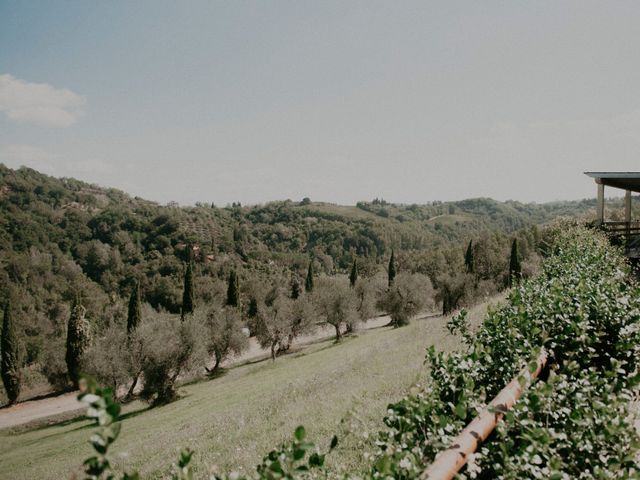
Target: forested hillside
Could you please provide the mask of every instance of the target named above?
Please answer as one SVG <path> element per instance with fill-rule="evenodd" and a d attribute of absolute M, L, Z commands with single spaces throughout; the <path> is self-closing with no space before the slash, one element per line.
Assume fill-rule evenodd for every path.
<path fill-rule="evenodd" d="M 321 275 L 348 274 L 355 263 L 362 279 L 384 273 L 393 250 L 399 271 L 426 274 L 436 290 L 436 300 L 449 310 L 476 296 L 487 295 L 504 287 L 509 279 L 509 255 L 516 238 L 523 276 L 534 270 L 539 240 L 537 226 L 559 216 L 578 216 L 593 208 L 593 201 L 528 204 L 479 199 L 421 205 L 395 205 L 379 199 L 350 206 L 288 200 L 253 206 L 233 205 L 221 208 L 206 203 L 190 207 L 159 204 L 69 178 L 56 179 L 27 168 L 15 170 L 0 165 L 0 300 L 3 306 L 11 296 L 13 321 L 20 339 L 20 366 L 59 362 L 73 300 L 81 301 L 92 330 L 99 333 L 126 322 L 129 294 L 138 283 L 142 302 L 159 312 L 179 313 L 183 303 L 183 285 L 187 259 L 193 259 L 194 293 L 195 304 L 224 304 L 229 276 L 232 271 L 239 290 L 239 312 L 250 310 L 253 289 L 274 284 L 301 286 L 309 270 Z"/>

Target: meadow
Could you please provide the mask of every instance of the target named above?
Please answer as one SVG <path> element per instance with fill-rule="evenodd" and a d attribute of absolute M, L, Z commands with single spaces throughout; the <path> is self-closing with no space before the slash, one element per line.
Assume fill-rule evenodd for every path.
<path fill-rule="evenodd" d="M 424 362 L 425 348 L 434 344 L 439 350 L 452 351 L 460 346 L 459 338 L 451 336 L 445 328 L 447 316 L 428 316 L 414 320 L 408 327 L 396 329 L 384 327 L 361 331 L 337 344 L 332 339 L 322 340 L 279 358 L 274 362 L 267 360 L 254 361 L 231 368 L 217 378 L 181 386 L 179 401 L 151 409 L 144 403 L 135 401 L 125 406 L 122 432 L 112 452 L 116 467 L 138 470 L 145 478 L 164 478 L 180 447 L 190 447 L 196 451 L 193 462 L 197 477 L 210 470 L 250 472 L 267 452 L 289 438 L 297 425 L 305 424 L 309 437 L 324 448 L 334 433 L 340 438 L 339 448 L 331 454 L 330 467 L 354 473 L 368 467 L 363 454 L 369 449 L 364 432 L 374 433 L 382 428 L 382 419 L 389 403 L 397 400 L 416 383 L 424 383 L 428 375 Z M 87 441 L 92 430 L 88 421 L 79 418 L 48 426 L 23 427 L 0 430 L 0 478 L 22 479 L 45 478 L 69 478 L 74 472 L 80 475 L 82 460 L 90 454 L 91 448 Z M 478 324 L 486 312 L 486 303 L 471 309 L 471 324 Z"/>

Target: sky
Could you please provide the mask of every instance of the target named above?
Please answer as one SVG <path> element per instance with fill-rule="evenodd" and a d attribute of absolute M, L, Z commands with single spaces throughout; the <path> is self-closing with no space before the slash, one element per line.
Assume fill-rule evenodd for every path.
<path fill-rule="evenodd" d="M 202 202 L 255 204 L 273 200 L 304 198 L 346 204 L 378 197 L 394 202 L 413 203 L 481 197 L 536 202 L 595 197 L 595 184 L 582 171 L 640 171 L 640 1 L 440 1 L 170 1 L 0 1 L 0 162 L 14 168 L 25 165 L 55 176 L 71 176 L 156 201 Z"/>

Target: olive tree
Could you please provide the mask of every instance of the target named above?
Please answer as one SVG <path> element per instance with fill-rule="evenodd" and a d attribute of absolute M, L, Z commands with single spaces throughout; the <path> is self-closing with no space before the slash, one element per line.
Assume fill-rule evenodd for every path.
<path fill-rule="evenodd" d="M 388 313 L 391 318 L 391 323 L 396 327 L 407 325 L 411 318 L 423 310 L 433 306 L 433 287 L 427 275 L 415 273 L 399 273 L 395 278 L 393 283 L 380 297 L 378 303 L 378 307 Z"/>
<path fill-rule="evenodd" d="M 313 329 L 315 325 L 315 315 L 311 304 L 307 296 L 301 296 L 294 300 L 279 289 L 267 296 L 267 301 L 259 302 L 255 325 L 256 329 L 256 337 L 262 348 L 269 348 L 272 360 L 275 360 L 279 352 L 288 350 L 292 342 L 296 337 Z"/>
<path fill-rule="evenodd" d="M 211 373 L 218 370 L 222 361 L 232 354 L 239 354 L 248 348 L 249 344 L 248 337 L 242 332 L 243 324 L 239 309 L 230 307 L 222 308 L 213 305 L 205 312 L 198 311 L 196 316 L 203 324 L 204 329 L 206 333 L 206 344 L 207 352 L 214 357 L 214 366 L 210 369 L 206 367 L 207 372 Z"/>
<path fill-rule="evenodd" d="M 155 404 L 167 403 L 177 398 L 176 383 L 179 376 L 184 376 L 203 368 L 206 355 L 206 342 L 200 324 L 192 315 L 186 316 L 182 322 L 179 316 L 167 315 L 159 315 L 155 318 L 142 323 L 138 328 L 142 349 L 142 374 L 144 382 L 141 396 Z"/>
<path fill-rule="evenodd" d="M 330 325 L 335 329 L 336 337 L 336 341 L 342 340 L 342 328 L 346 327 L 348 331 L 353 331 L 360 319 L 357 309 L 357 298 L 347 279 L 340 277 L 323 277 L 318 280 L 316 290 L 314 291 L 313 300 L 317 310 L 318 315 L 321 321 Z"/>
<path fill-rule="evenodd" d="M 387 287 L 387 282 L 382 273 L 369 277 L 360 277 L 356 279 L 354 290 L 356 298 L 356 308 L 360 321 L 365 322 L 374 317 L 378 314 L 378 309 L 376 304 L 377 300 Z"/>
<path fill-rule="evenodd" d="M 135 332 L 128 334 L 125 328 L 115 325 L 106 330 L 103 335 L 95 339 L 94 343 L 87 351 L 83 357 L 83 371 L 95 378 L 100 384 L 110 386 L 116 399 L 120 388 L 126 385 L 132 378 L 132 358 L 129 346 L 131 335 L 135 336 Z"/>

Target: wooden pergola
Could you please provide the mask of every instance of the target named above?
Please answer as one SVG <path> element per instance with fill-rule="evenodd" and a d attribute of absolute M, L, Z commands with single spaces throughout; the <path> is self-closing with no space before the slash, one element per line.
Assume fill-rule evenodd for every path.
<path fill-rule="evenodd" d="M 640 258 L 640 221 L 632 222 L 631 217 L 631 198 L 632 192 L 640 193 L 640 172 L 583 172 L 594 179 L 597 186 L 596 224 L 625 243 L 627 256 L 634 258 Z M 605 195 L 604 197 L 605 186 L 625 190 L 624 205 L 624 221 L 606 221 L 605 216 Z"/>

